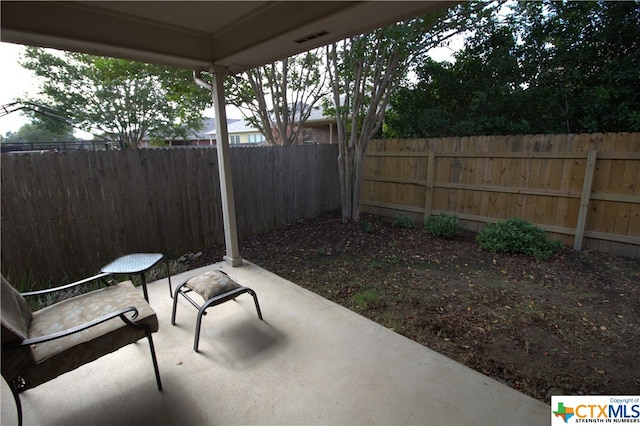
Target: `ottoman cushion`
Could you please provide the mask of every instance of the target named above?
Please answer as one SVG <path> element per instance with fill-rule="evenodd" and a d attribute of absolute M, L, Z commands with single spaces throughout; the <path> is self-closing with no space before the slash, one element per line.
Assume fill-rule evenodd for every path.
<path fill-rule="evenodd" d="M 202 296 L 205 301 L 227 292 L 241 287 L 238 283 L 234 281 L 226 274 L 220 271 L 210 271 L 192 278 L 187 281 L 185 286 Z"/>

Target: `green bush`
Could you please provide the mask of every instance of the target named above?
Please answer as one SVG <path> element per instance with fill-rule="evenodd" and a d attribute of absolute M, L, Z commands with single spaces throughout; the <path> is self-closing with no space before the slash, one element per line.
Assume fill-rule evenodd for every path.
<path fill-rule="evenodd" d="M 437 237 L 448 239 L 452 239 L 458 236 L 465 227 L 464 223 L 460 221 L 457 215 L 449 215 L 445 213 L 435 216 L 431 216 L 425 221 L 424 226 L 428 233 Z"/>
<path fill-rule="evenodd" d="M 375 228 L 373 224 L 369 221 L 368 220 L 364 220 L 361 224 L 361 229 L 362 227 L 363 232 L 368 233 L 373 233 L 375 232 Z"/>
<path fill-rule="evenodd" d="M 512 218 L 495 224 L 489 224 L 482 230 L 477 233 L 476 240 L 483 249 L 497 253 L 527 254 L 539 259 L 546 259 L 562 247 L 561 241 L 551 241 L 547 239 L 545 231 L 523 219 L 517 218 Z"/>
<path fill-rule="evenodd" d="M 394 217 L 392 224 L 392 228 L 400 228 L 413 229 L 415 225 L 414 221 L 408 217 L 402 214 L 399 214 Z"/>

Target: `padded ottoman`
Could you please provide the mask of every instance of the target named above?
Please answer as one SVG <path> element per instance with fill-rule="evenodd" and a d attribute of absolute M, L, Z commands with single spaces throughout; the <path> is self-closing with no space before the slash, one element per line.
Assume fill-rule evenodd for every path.
<path fill-rule="evenodd" d="M 206 311 L 209 307 L 218 305 L 227 301 L 232 300 L 244 293 L 248 293 L 253 297 L 259 319 L 263 320 L 261 311 L 256 293 L 250 288 L 242 286 L 232 279 L 229 275 L 222 271 L 209 271 L 188 279 L 183 282 L 176 288 L 173 299 L 173 306 L 171 324 L 175 325 L 178 295 L 181 295 L 195 307 L 198 309 L 194 341 L 194 351 L 198 352 L 199 339 L 202 316 L 206 315 Z M 204 300 L 204 304 L 200 305 L 188 294 L 192 292 L 198 293 Z"/>

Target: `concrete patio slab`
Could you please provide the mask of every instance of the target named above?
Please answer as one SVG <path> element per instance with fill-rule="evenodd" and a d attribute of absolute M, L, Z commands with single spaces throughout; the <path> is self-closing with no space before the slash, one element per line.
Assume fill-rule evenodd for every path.
<path fill-rule="evenodd" d="M 147 342 L 143 340 L 22 394 L 24 425 L 206 425 L 229 424 L 300 424 L 537 425 L 550 423 L 550 406 L 518 392 L 246 261 L 241 267 L 233 268 L 221 263 L 172 277 L 174 286 L 187 277 L 212 269 L 221 269 L 257 292 L 265 321 L 258 320 L 252 298 L 246 293 L 237 299 L 209 309 L 203 320 L 199 354 L 193 351 L 193 336 L 197 311 L 183 299 L 179 300 L 176 326 L 171 326 L 171 300 L 166 279 L 149 284 L 150 303 L 159 316 L 160 329 L 154 338 L 164 390 L 157 390 Z M 10 393 L 3 382 L 2 393 L 2 425 L 15 424 L 15 410 Z"/>

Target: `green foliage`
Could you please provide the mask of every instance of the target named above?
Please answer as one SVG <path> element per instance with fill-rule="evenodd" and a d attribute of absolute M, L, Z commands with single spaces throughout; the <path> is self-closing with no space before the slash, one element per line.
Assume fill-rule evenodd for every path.
<path fill-rule="evenodd" d="M 424 227 L 430 234 L 441 238 L 452 239 L 458 236 L 465 227 L 464 223 L 460 221 L 457 215 L 449 215 L 445 213 L 441 213 L 440 215 L 434 216 L 430 216 L 425 222 Z"/>
<path fill-rule="evenodd" d="M 136 147 L 144 137 L 174 138 L 187 137 L 189 133 L 202 127 L 201 111 L 210 103 L 210 93 L 201 89 L 193 82 L 192 71 L 156 65 L 76 53 L 57 53 L 37 48 L 28 48 L 21 64 L 24 68 L 34 71 L 35 75 L 43 79 L 41 92 L 35 101 L 49 106 L 82 128 L 94 129 L 112 139 L 120 141 L 121 145 Z"/>
<path fill-rule="evenodd" d="M 149 141 L 149 145 L 153 147 L 167 147 L 170 145 L 169 144 L 166 140 L 159 138 L 154 138 Z"/>
<path fill-rule="evenodd" d="M 69 126 L 60 127 L 55 130 L 52 130 L 38 121 L 32 121 L 34 122 L 24 124 L 17 132 L 7 132 L 6 136 L 1 139 L 5 142 L 41 142 L 64 141 L 74 141 L 78 139 L 73 134 L 73 129 Z"/>
<path fill-rule="evenodd" d="M 394 228 L 398 228 L 413 229 L 415 225 L 414 221 L 408 217 L 402 214 L 399 214 L 394 217 L 392 224 L 393 229 Z"/>
<path fill-rule="evenodd" d="M 360 192 L 363 177 L 361 163 L 370 140 L 379 134 L 391 96 L 408 73 L 414 60 L 425 55 L 428 50 L 441 44 L 472 20 L 468 17 L 485 7 L 485 3 L 471 3 L 474 5 L 453 5 L 450 9 L 393 24 L 370 33 L 353 36 L 331 44 L 326 49 L 326 71 L 329 76 L 331 85 L 331 99 L 324 102 L 325 112 L 335 115 L 339 153 L 339 162 L 342 214 L 343 221 L 359 220 Z"/>
<path fill-rule="evenodd" d="M 380 298 L 376 291 L 372 289 L 366 289 L 353 294 L 353 300 L 357 307 L 362 308 L 360 309 L 375 308 L 380 302 Z"/>
<path fill-rule="evenodd" d="M 25 271 L 18 271 L 13 268 L 8 268 L 8 270 L 3 271 L 2 274 L 9 283 L 19 292 L 26 292 L 38 290 L 52 286 L 53 280 L 47 279 L 40 281 L 37 280 L 33 270 L 30 269 Z"/>
<path fill-rule="evenodd" d="M 375 232 L 375 228 L 373 224 L 369 221 L 367 220 L 363 220 L 361 223 L 361 227 L 363 231 L 363 232 L 368 233 L 370 234 Z"/>
<path fill-rule="evenodd" d="M 228 102 L 247 111 L 244 118 L 264 134 L 269 145 L 292 145 L 301 144 L 304 125 L 316 104 L 325 93 L 327 76 L 322 67 L 323 59 L 320 49 L 316 49 L 250 70 L 225 80 L 225 87 Z"/>
<path fill-rule="evenodd" d="M 512 218 L 495 224 L 489 224 L 482 230 L 477 233 L 476 240 L 483 249 L 497 253 L 527 254 L 538 259 L 546 259 L 563 246 L 560 241 L 549 241 L 544 230 L 521 218 Z"/>
<path fill-rule="evenodd" d="M 474 30 L 465 40 L 465 48 L 454 55 L 455 63 L 438 63 L 428 59 L 416 63 L 417 82 L 406 84 L 394 94 L 384 131 L 387 137 L 400 138 L 552 133 L 613 132 L 632 132 L 640 129 L 640 2 L 558 2 L 546 0 L 538 2 L 514 2 L 509 10 L 505 8 L 476 21 Z"/>

